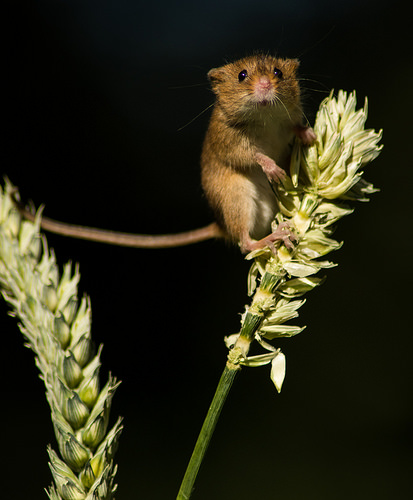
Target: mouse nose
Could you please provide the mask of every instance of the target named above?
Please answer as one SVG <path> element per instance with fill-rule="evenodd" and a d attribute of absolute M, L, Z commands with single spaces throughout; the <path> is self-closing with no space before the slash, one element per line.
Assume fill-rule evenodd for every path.
<path fill-rule="evenodd" d="M 271 87 L 271 82 L 268 76 L 261 76 L 258 81 L 257 84 L 258 89 L 267 90 Z"/>

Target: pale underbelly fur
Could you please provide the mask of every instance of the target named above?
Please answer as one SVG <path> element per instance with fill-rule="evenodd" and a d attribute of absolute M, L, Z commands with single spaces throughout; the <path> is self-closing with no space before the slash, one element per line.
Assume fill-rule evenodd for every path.
<path fill-rule="evenodd" d="M 260 239 L 268 235 L 271 231 L 271 224 L 278 210 L 277 200 L 273 189 L 264 172 L 259 168 L 253 168 L 246 177 L 248 183 L 251 196 L 251 205 L 250 236 L 255 239 Z"/>

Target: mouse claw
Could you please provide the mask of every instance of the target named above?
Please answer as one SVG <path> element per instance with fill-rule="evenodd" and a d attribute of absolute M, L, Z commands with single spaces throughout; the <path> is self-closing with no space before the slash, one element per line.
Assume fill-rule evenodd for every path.
<path fill-rule="evenodd" d="M 284 180 L 285 180 L 286 176 L 286 172 L 282 168 L 275 164 L 275 168 L 269 172 L 265 172 L 269 181 L 272 183 L 274 182 L 278 184 Z"/>

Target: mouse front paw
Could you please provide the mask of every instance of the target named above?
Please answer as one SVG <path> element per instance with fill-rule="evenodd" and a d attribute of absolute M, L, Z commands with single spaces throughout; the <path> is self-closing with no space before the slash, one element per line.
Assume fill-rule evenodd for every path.
<path fill-rule="evenodd" d="M 304 146 L 308 146 L 313 145 L 317 138 L 315 133 L 313 129 L 310 127 L 299 125 L 294 127 L 294 132 L 296 135 L 300 140 Z"/>
<path fill-rule="evenodd" d="M 263 170 L 267 177 L 270 182 L 274 181 L 278 183 L 285 179 L 286 175 L 284 169 L 278 166 L 273 159 L 262 153 L 256 153 L 256 160 Z"/>

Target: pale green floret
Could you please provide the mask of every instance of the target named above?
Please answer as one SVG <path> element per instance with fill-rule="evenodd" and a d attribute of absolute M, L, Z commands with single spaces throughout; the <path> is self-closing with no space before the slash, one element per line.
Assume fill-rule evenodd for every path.
<path fill-rule="evenodd" d="M 52 329 L 52 333 L 58 342 L 59 342 L 62 349 L 66 349 L 67 345 L 69 344 L 70 338 L 70 328 L 63 315 L 59 311 L 59 314 L 55 316 L 54 321 L 54 325 Z"/>
<path fill-rule="evenodd" d="M 95 475 L 92 467 L 90 463 L 90 461 L 88 461 L 85 465 L 79 477 L 82 484 L 85 488 L 90 489 L 93 485 L 96 480 L 96 476 Z"/>
<path fill-rule="evenodd" d="M 99 382 L 100 362 L 91 374 L 86 373 L 86 369 L 83 371 L 84 379 L 79 385 L 78 389 L 78 393 L 82 401 L 91 409 L 95 404 L 99 393 Z M 93 363 L 90 363 L 87 368 L 91 367 L 89 366 Z M 88 373 L 91 370 L 87 369 Z"/>
<path fill-rule="evenodd" d="M 73 388 L 78 386 L 83 379 L 83 375 L 82 370 L 80 366 L 76 360 L 72 352 L 68 351 L 70 352 L 66 353 L 62 363 L 62 370 L 63 376 L 69 388 Z"/>

